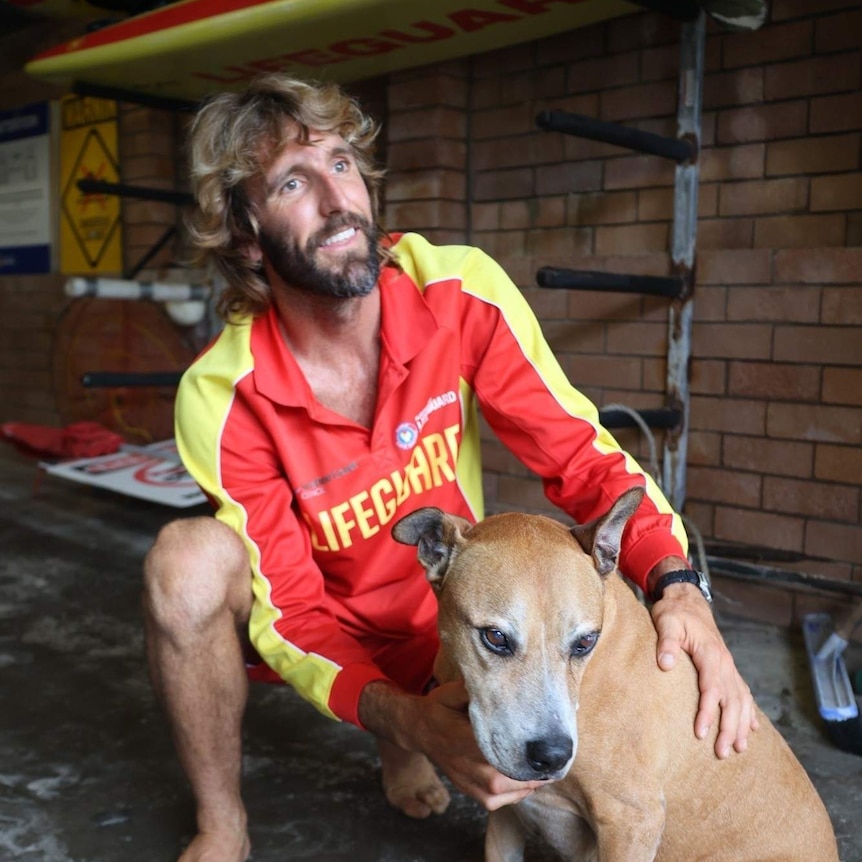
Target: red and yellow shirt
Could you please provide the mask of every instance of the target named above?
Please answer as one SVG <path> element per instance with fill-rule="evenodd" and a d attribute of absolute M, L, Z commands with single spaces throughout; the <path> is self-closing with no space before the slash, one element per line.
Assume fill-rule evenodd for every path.
<path fill-rule="evenodd" d="M 503 443 L 543 480 L 548 498 L 577 521 L 585 522 L 604 513 L 625 488 L 645 484 L 648 494 L 622 538 L 621 569 L 642 586 L 650 568 L 667 555 L 686 556 L 683 526 L 653 481 L 598 423 L 597 409 L 570 385 L 542 335 L 532 310 L 500 267 L 480 250 L 466 247 L 435 247 L 414 233 L 394 237 L 393 247 L 403 271 L 387 267 L 380 277 L 382 314 L 379 389 L 373 428 L 365 428 L 319 404 L 280 334 L 275 310 L 255 319 L 229 324 L 184 375 L 177 396 L 176 433 L 185 466 L 216 505 L 218 518 L 240 533 L 249 551 L 255 600 L 250 625 L 251 641 L 268 665 L 325 714 L 359 724 L 356 708 L 364 685 L 387 676 L 374 660 L 371 641 L 435 637 L 436 603 L 412 547 L 397 544 L 389 532 L 398 519 L 417 508 L 432 505 L 475 521 L 484 517 L 477 407 Z"/>

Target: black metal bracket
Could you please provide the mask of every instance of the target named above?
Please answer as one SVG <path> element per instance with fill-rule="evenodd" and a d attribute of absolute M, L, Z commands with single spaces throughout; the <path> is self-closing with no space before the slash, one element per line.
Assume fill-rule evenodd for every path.
<path fill-rule="evenodd" d="M 596 290 L 611 292 L 660 296 L 672 299 L 680 298 L 686 290 L 685 280 L 679 277 L 671 276 L 667 277 L 657 276 L 620 274 L 586 270 L 576 270 L 546 266 L 539 269 L 536 275 L 536 282 L 540 287 L 553 289 Z"/>

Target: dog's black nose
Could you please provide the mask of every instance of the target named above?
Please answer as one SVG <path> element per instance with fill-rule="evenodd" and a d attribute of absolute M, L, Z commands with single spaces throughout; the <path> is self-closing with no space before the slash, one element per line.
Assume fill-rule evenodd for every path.
<path fill-rule="evenodd" d="M 543 774 L 556 772 L 566 765 L 573 752 L 573 741 L 569 735 L 556 735 L 540 739 L 529 741 L 526 745 L 527 762 L 536 773 Z"/>

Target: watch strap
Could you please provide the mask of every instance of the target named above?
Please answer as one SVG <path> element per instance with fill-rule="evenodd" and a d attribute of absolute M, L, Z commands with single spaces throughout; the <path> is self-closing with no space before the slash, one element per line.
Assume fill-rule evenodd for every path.
<path fill-rule="evenodd" d="M 711 596 L 708 591 L 704 589 L 705 581 L 705 577 L 698 571 L 691 569 L 679 569 L 667 573 L 659 577 L 653 589 L 650 597 L 652 602 L 654 603 L 660 600 L 666 587 L 678 583 L 690 583 L 699 587 L 707 601 L 711 601 Z"/>

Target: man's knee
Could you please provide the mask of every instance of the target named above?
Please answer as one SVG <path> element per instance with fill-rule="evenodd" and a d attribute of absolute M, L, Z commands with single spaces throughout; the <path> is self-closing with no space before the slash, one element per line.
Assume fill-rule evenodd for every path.
<path fill-rule="evenodd" d="M 193 629 L 227 607 L 238 619 L 247 618 L 251 603 L 251 579 L 247 551 L 234 531 L 209 516 L 174 521 L 162 528 L 144 563 L 144 604 L 147 615 L 159 625 L 169 628 L 181 627 Z"/>

